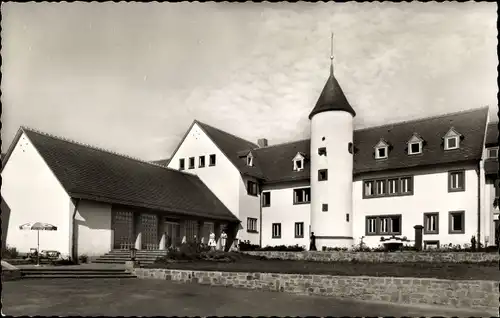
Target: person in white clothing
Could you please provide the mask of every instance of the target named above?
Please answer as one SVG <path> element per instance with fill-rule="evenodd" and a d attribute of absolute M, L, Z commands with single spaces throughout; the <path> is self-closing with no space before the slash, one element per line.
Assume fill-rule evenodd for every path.
<path fill-rule="evenodd" d="M 225 251 L 226 244 L 227 240 L 227 233 L 226 235 L 225 231 L 222 231 L 220 239 L 221 245 L 221 250 L 224 251 Z"/>
<path fill-rule="evenodd" d="M 211 250 L 215 250 L 217 244 L 215 240 L 215 235 L 212 231 L 209 236 L 208 246 L 209 246 Z"/>

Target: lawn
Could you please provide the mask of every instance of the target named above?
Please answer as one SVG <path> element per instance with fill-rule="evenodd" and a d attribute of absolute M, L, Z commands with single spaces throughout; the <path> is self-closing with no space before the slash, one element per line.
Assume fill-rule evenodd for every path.
<path fill-rule="evenodd" d="M 268 259 L 242 254 L 231 256 L 232 261 L 209 260 L 194 260 L 161 262 L 143 266 L 149 268 L 162 268 L 186 270 L 239 272 L 255 272 L 328 275 L 343 276 L 370 276 L 393 277 L 412 277 L 463 280 L 500 280 L 499 266 L 497 262 L 474 264 L 452 263 L 372 263 L 350 262 L 321 262 L 298 260 L 288 260 Z"/>

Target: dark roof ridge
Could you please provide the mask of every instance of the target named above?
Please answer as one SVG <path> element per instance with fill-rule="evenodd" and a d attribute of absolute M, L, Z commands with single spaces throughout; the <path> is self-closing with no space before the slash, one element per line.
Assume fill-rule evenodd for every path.
<path fill-rule="evenodd" d="M 433 116 L 425 117 L 409 120 L 404 121 L 385 124 L 377 126 L 374 126 L 357 129 L 354 130 L 355 132 L 367 130 L 371 129 L 380 128 L 405 124 L 412 123 L 420 122 L 432 119 L 436 119 L 454 115 L 463 114 L 469 113 L 484 109 L 488 109 L 490 107 L 488 106 L 481 106 L 483 107 L 478 107 L 476 108 L 458 111 Z"/>
<path fill-rule="evenodd" d="M 211 128 L 219 131 L 241 140 L 251 144 L 255 146 L 256 147 L 258 147 L 258 145 L 252 142 L 238 136 L 234 134 L 228 132 L 221 129 L 205 123 L 200 121 L 196 119 L 195 118 L 194 122 L 204 125 L 205 125 Z"/>
<path fill-rule="evenodd" d="M 260 147 L 253 150 L 265 149 L 286 145 L 294 143 L 297 143 L 307 141 L 311 139 L 309 138 L 303 138 L 305 139 L 300 139 L 298 140 L 285 142 L 276 144 L 270 145 L 264 147 Z"/>
<path fill-rule="evenodd" d="M 74 140 L 60 136 L 41 131 L 40 130 L 25 126 L 21 126 L 21 129 L 26 130 L 33 132 L 52 138 L 60 140 L 66 142 L 82 146 L 87 148 L 96 150 L 108 153 L 117 156 L 126 158 L 135 161 L 148 164 L 154 166 L 174 171 L 182 173 L 188 175 L 193 176 L 193 174 L 174 169 L 158 164 L 151 162 L 135 157 L 120 153 L 110 150 L 102 148 Z"/>

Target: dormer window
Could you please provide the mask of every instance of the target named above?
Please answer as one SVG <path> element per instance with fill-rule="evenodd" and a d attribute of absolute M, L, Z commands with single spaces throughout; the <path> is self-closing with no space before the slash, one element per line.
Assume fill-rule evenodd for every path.
<path fill-rule="evenodd" d="M 296 171 L 302 171 L 304 168 L 305 155 L 299 152 L 294 158 L 293 161 L 293 170 Z"/>
<path fill-rule="evenodd" d="M 408 142 L 408 153 L 409 155 L 413 155 L 422 153 L 422 151 L 423 139 L 416 134 L 414 134 L 410 140 Z"/>
<path fill-rule="evenodd" d="M 375 147 L 375 158 L 378 159 L 384 159 L 388 158 L 388 152 L 389 144 L 383 139 L 381 139 L 377 144 Z"/>
<path fill-rule="evenodd" d="M 444 137 L 444 148 L 445 150 L 449 150 L 458 149 L 459 147 L 460 140 L 461 134 L 460 134 L 452 127 L 446 134 Z"/>
<path fill-rule="evenodd" d="M 247 166 L 253 166 L 253 157 L 252 153 L 249 153 L 246 158 Z"/>

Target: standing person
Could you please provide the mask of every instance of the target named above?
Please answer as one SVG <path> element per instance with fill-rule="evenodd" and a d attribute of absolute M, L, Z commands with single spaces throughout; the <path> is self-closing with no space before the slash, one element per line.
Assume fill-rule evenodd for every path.
<path fill-rule="evenodd" d="M 209 236 L 208 246 L 209 246 L 212 251 L 214 251 L 216 248 L 217 244 L 215 240 L 215 235 L 212 231 Z"/>
<path fill-rule="evenodd" d="M 223 230 L 221 234 L 220 240 L 221 244 L 221 250 L 224 251 L 225 251 L 227 239 L 227 235 L 224 230 Z"/>
<path fill-rule="evenodd" d="M 311 232 L 310 241 L 310 246 L 309 250 L 312 251 L 317 251 L 315 243 L 316 237 L 314 234 L 314 232 Z"/>

